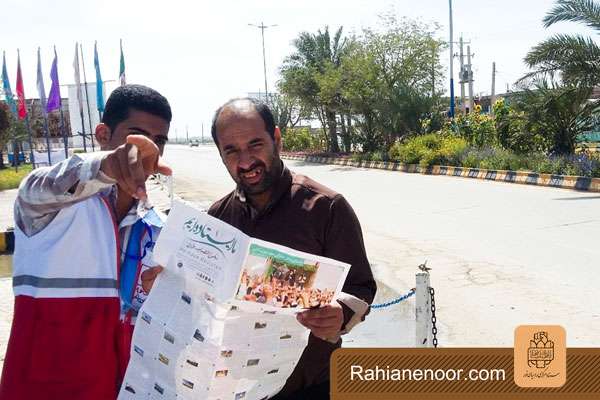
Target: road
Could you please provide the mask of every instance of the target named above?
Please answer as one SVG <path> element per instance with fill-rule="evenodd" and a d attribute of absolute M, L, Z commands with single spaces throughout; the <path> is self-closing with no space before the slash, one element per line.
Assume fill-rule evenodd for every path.
<path fill-rule="evenodd" d="M 598 194 L 460 178 L 414 174 L 290 161 L 285 162 L 293 171 L 307 175 L 345 195 L 355 209 L 362 225 L 368 254 L 381 287 L 377 301 L 384 301 L 413 288 L 416 266 L 426 260 L 432 269 L 432 286 L 435 287 L 440 346 L 512 346 L 514 328 L 521 324 L 560 324 L 566 328 L 568 346 L 600 346 L 600 298 L 595 294 L 600 286 L 600 245 L 600 198 Z M 184 198 L 204 207 L 229 192 L 234 186 L 214 147 L 188 147 L 172 145 L 166 149 L 165 159 L 174 169 L 174 191 Z M 382 346 L 412 346 L 414 342 L 414 325 L 410 301 L 383 311 L 374 311 L 350 341 L 357 345 Z"/>

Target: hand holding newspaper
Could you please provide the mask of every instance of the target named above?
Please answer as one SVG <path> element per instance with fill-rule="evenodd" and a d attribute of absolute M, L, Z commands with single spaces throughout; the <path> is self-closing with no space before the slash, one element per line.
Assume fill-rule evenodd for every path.
<path fill-rule="evenodd" d="M 154 250 L 155 261 L 165 266 L 149 296 L 139 312 L 132 341 L 131 358 L 119 396 L 119 400 L 134 399 L 207 399 L 256 400 L 269 398 L 279 392 L 292 372 L 307 342 L 308 330 L 296 321 L 295 314 L 303 309 L 319 307 L 329 304 L 339 295 L 350 266 L 334 260 L 305 253 L 250 237 L 233 227 L 181 202 L 175 202 Z"/>

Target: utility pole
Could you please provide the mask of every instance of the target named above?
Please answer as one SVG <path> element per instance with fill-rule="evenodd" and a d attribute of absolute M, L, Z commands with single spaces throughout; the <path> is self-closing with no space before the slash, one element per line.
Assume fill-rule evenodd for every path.
<path fill-rule="evenodd" d="M 473 86 L 473 74 L 472 69 L 471 58 L 472 54 L 471 53 L 470 46 L 467 46 L 467 59 L 468 79 L 469 101 L 469 108 L 470 106 L 469 112 L 473 112 L 474 108 Z"/>
<path fill-rule="evenodd" d="M 491 97 L 490 110 L 490 114 L 493 115 L 494 114 L 493 109 L 493 107 L 495 103 L 495 90 L 496 70 L 496 66 L 495 62 L 493 62 L 492 69 L 492 82 Z"/>
<path fill-rule="evenodd" d="M 201 134 L 202 139 L 201 143 L 204 144 L 204 125 L 202 121 L 201 126 Z"/>
<path fill-rule="evenodd" d="M 462 34 L 460 40 L 459 50 L 460 72 L 460 85 L 461 107 L 462 112 L 463 116 L 466 112 L 465 91 L 464 83 L 465 85 L 465 76 L 464 55 L 463 46 L 464 44 Z"/>
<path fill-rule="evenodd" d="M 449 39 L 450 61 L 450 110 L 449 114 L 450 118 L 454 118 L 455 114 L 454 88 L 454 77 L 453 72 L 454 74 L 453 57 L 454 57 L 453 50 L 453 25 L 452 4 L 452 0 L 449 0 Z"/>
<path fill-rule="evenodd" d="M 189 143 L 189 134 L 188 125 L 186 125 L 186 143 Z"/>
<path fill-rule="evenodd" d="M 256 27 L 260 29 L 261 29 L 262 43 L 263 59 L 264 79 L 265 95 L 265 99 L 267 104 L 269 103 L 268 94 L 267 78 L 266 65 L 266 54 L 265 49 L 264 34 L 264 30 L 268 28 L 277 26 L 276 24 L 274 25 L 270 25 L 266 26 L 262 21 L 260 25 L 252 24 L 247 24 L 250 26 Z"/>

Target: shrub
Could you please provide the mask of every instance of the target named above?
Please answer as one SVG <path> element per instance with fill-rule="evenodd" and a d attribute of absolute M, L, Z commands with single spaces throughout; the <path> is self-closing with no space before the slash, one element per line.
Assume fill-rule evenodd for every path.
<path fill-rule="evenodd" d="M 423 167 L 431 166 L 435 164 L 452 165 L 458 165 L 461 155 L 467 147 L 467 142 L 463 139 L 454 135 L 446 134 L 433 133 L 424 135 L 412 137 L 403 143 L 397 142 L 393 145 L 389 152 L 389 158 L 395 161 L 399 161 L 408 164 L 419 164 Z"/>
<path fill-rule="evenodd" d="M 300 128 L 288 128 L 283 135 L 283 147 L 285 151 L 319 151 L 323 150 L 321 141 L 318 137 L 312 134 L 310 129 L 306 127 Z"/>

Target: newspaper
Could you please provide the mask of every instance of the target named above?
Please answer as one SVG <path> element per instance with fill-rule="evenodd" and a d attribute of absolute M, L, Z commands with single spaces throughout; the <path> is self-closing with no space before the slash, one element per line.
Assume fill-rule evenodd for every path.
<path fill-rule="evenodd" d="M 139 399 L 208 399 L 256 400 L 269 398 L 279 392 L 292 372 L 307 342 L 309 331 L 297 322 L 295 314 L 305 309 L 320 307 L 335 301 L 341 290 L 350 266 L 334 260 L 305 253 L 250 237 L 233 227 L 181 202 L 176 200 L 154 250 L 155 261 L 165 267 L 139 312 L 132 340 L 131 357 L 118 400 Z"/>

